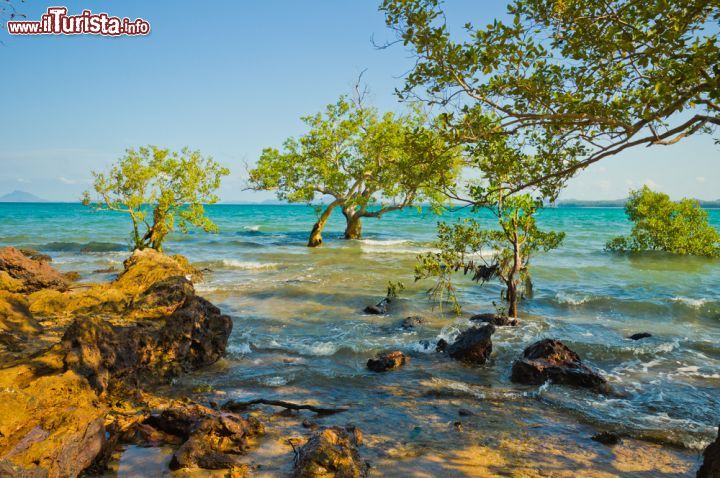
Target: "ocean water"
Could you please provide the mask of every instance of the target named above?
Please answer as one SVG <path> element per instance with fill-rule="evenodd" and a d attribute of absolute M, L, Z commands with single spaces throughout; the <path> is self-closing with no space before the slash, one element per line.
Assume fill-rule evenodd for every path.
<path fill-rule="evenodd" d="M 328 223 L 323 247 L 311 249 L 304 246 L 316 213 L 306 206 L 219 205 L 208 207 L 209 216 L 218 224 L 221 233 L 172 235 L 165 252 L 184 254 L 197 266 L 211 270 L 196 289 L 234 319 L 228 357 L 207 370 L 179 379 L 174 386 L 180 390 L 208 384 L 219 399 L 279 398 L 350 406 L 352 411 L 327 418 L 328 423 L 352 421 L 376 439 L 370 447 L 380 464 L 400 445 L 418 450 L 450 453 L 458 407 L 470 408 L 486 419 L 470 420 L 462 439 L 475 444 L 498 436 L 515 437 L 520 428 L 537 440 L 551 433 L 583 437 L 592 431 L 607 429 L 696 453 L 714 437 L 720 418 L 720 261 L 663 254 L 620 255 L 603 252 L 605 240 L 631 230 L 622 209 L 550 209 L 540 212 L 539 222 L 542 228 L 564 231 L 567 237 L 561 248 L 533 259 L 534 298 L 520 303 L 521 327 L 501 329 L 493 336 L 494 350 L 490 365 L 478 368 L 464 366 L 436 354 L 424 344 L 451 339 L 470 324 L 469 315 L 492 311 L 502 289 L 496 284 L 480 286 L 458 276 L 463 315 L 457 316 L 430 303 L 424 294 L 430 283 L 412 283 L 415 255 L 431 249 L 437 220 L 469 215 L 469 210 L 442 216 L 410 210 L 363 222 L 364 240 L 340 240 L 344 222 L 339 212 Z M 0 204 L 0 244 L 32 247 L 52 255 L 59 269 L 80 272 L 85 282 L 112 280 L 112 272 L 93 272 L 113 267 L 120 269 L 128 254 L 129 220 L 120 213 L 97 213 L 77 204 Z M 622 396 L 607 397 L 559 386 L 526 387 L 509 382 L 511 364 L 528 344 L 545 337 L 559 338 L 605 375 Z M 366 371 L 365 362 L 377 352 L 393 349 L 410 354 L 410 364 L 399 371 L 379 375 Z M 362 308 L 381 300 L 388 280 L 404 282 L 407 288 L 385 317 L 365 315 Z M 408 315 L 424 316 L 426 324 L 412 331 L 402 331 L 398 324 Z M 635 332 L 651 332 L 654 337 L 635 342 L 625 338 Z M 711 223 L 720 228 L 720 210 L 710 210 Z M 481 220 L 491 226 L 491 217 L 481 215 Z"/>

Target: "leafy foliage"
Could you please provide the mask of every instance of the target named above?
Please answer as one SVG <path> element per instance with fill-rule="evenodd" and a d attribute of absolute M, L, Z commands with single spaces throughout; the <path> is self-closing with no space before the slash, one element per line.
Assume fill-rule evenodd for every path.
<path fill-rule="evenodd" d="M 712 133 L 720 123 L 720 52 L 717 24 L 720 19 L 720 3 L 716 0 L 607 0 L 513 0 L 507 9 L 511 21 L 495 21 L 482 28 L 466 23 L 463 38 L 450 34 L 440 0 L 384 0 L 380 8 L 385 12 L 387 25 L 398 33 L 398 40 L 412 51 L 417 61 L 399 94 L 404 99 L 419 99 L 447 107 L 445 126 L 455 139 L 476 150 L 477 165 L 495 185 L 513 193 L 533 186 L 552 199 L 571 176 L 588 165 L 632 147 L 672 144 L 699 132 Z M 532 155 L 506 155 L 503 162 L 493 162 L 493 156 L 485 152 L 510 143 L 515 151 L 532 151 Z M 505 184 L 496 181 L 505 175 Z"/>
<path fill-rule="evenodd" d="M 543 203 L 527 194 L 505 197 L 495 196 L 495 205 L 489 208 L 498 220 L 499 230 L 486 230 L 473 218 L 455 224 L 439 223 L 437 247 L 441 251 L 427 253 L 419 256 L 415 271 L 415 281 L 434 277 L 436 285 L 428 291 L 433 299 L 442 302 L 446 298 L 451 301 L 456 312 L 460 311 L 452 278 L 453 274 L 460 271 L 482 284 L 493 279 L 499 280 L 505 287 L 502 297 L 508 304 L 508 315 L 517 317 L 517 302 L 521 297 L 532 295 L 532 284 L 529 270 L 530 258 L 537 252 L 550 250 L 558 247 L 564 238 L 564 233 L 548 232 L 541 231 L 536 225 L 535 214 Z"/>
<path fill-rule="evenodd" d="M 221 166 L 211 158 L 202 156 L 199 151 L 192 151 L 187 148 L 178 153 L 152 146 L 128 149 L 124 157 L 117 161 L 107 173 L 93 172 L 94 180 L 93 188 L 99 199 L 93 202 L 89 191 L 84 192 L 83 203 L 99 210 L 121 211 L 129 214 L 133 222 L 132 247 L 140 249 L 148 247 L 161 251 L 163 242 L 169 233 L 176 228 L 185 233 L 193 226 L 207 232 L 217 232 L 217 226 L 205 215 L 204 204 L 213 204 L 219 200 L 215 192 L 219 187 L 222 177 L 229 174 L 229 170 Z"/>
<path fill-rule="evenodd" d="M 628 218 L 635 224 L 629 237 L 616 237 L 606 243 L 606 251 L 639 251 L 658 250 L 679 254 L 712 257 L 720 257 L 720 235 L 708 222 L 708 212 L 702 209 L 697 201 L 689 199 L 673 202 L 666 194 L 653 191 L 645 185 L 642 189 L 631 191 L 630 197 L 625 207 Z"/>
<path fill-rule="evenodd" d="M 324 112 L 304 117 L 308 132 L 298 139 L 290 138 L 285 141 L 282 151 L 274 148 L 265 148 L 256 166 L 249 174 L 252 187 L 259 190 L 275 190 L 279 199 L 310 204 L 319 196 L 330 196 L 333 201 L 324 210 L 314 231 L 319 236 L 325 221 L 335 207 L 341 207 L 348 221 L 348 228 L 362 217 L 380 217 L 388 212 L 404 208 L 425 200 L 439 205 L 447 198 L 440 192 L 442 186 L 454 182 L 459 170 L 460 156 L 458 148 L 449 146 L 438 132 L 430 127 L 428 117 L 417 107 L 406 115 L 380 114 L 376 109 L 364 106 L 359 95 L 354 101 L 342 96 L 336 103 L 328 105 Z M 350 231 L 346 231 L 347 238 L 354 238 Z"/>

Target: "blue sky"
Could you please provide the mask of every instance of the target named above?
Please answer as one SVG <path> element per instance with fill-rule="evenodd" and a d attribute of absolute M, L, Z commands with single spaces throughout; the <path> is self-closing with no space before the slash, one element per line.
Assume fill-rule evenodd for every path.
<path fill-rule="evenodd" d="M 0 126 L 0 195 L 18 188 L 51 200 L 76 200 L 91 181 L 90 170 L 103 170 L 128 147 L 151 144 L 173 148 L 189 146 L 212 156 L 234 171 L 221 188 L 222 200 L 263 201 L 273 194 L 243 192 L 245 163 L 253 163 L 264 146 L 279 146 L 286 137 L 303 133 L 300 116 L 318 111 L 348 90 L 363 69 L 375 104 L 382 109 L 401 110 L 392 92 L 413 62 L 401 46 L 377 51 L 370 42 L 392 39 L 375 1 L 327 0 L 320 1 L 274 0 L 217 1 L 209 3 L 182 1 L 152 2 L 131 0 L 67 2 L 32 0 L 19 6 L 29 19 L 38 19 L 49 5 L 67 5 L 71 14 L 86 8 L 118 16 L 141 17 L 151 22 L 152 32 L 148 37 L 41 36 L 13 37 L 0 31 L 0 83 L 3 93 Z M 584 199 L 611 199 L 624 197 L 628 189 L 646 183 L 677 197 L 720 198 L 719 147 L 708 137 L 693 137 L 674 146 L 636 149 L 603 161 L 574 178 L 560 197 Z M 447 12 L 450 25 L 460 25 L 468 20 L 480 25 L 504 14 L 504 2 L 492 0 L 448 0 Z"/>

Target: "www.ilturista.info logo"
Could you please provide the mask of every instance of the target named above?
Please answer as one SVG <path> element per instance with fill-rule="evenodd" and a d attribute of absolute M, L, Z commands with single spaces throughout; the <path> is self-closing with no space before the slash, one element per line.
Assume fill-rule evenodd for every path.
<path fill-rule="evenodd" d="M 84 10 L 80 15 L 67 15 L 67 7 L 49 7 L 46 14 L 42 15 L 40 21 L 7 21 L 7 29 L 10 34 L 17 35 L 69 35 L 86 34 L 110 36 L 133 35 L 147 35 L 150 31 L 150 23 L 141 18 L 133 20 L 111 16 L 106 13 L 93 14 L 90 10 Z"/>

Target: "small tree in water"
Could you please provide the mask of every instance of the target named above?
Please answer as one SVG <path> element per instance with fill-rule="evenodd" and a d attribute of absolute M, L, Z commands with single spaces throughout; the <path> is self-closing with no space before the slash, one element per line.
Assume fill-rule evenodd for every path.
<path fill-rule="evenodd" d="M 530 260 L 533 254 L 539 251 L 547 251 L 558 247 L 564 238 L 564 233 L 546 232 L 537 229 L 535 214 L 542 205 L 542 201 L 524 193 L 504 198 L 496 196 L 493 205 L 488 208 L 498 220 L 500 230 L 484 230 L 475 219 L 468 219 L 455 224 L 439 223 L 437 246 L 441 251 L 427 253 L 419 256 L 415 272 L 415 281 L 432 277 L 438 282 L 428 291 L 433 299 L 441 302 L 447 298 L 452 302 L 456 313 L 461 312 L 452 281 L 453 274 L 459 271 L 471 276 L 473 280 L 482 284 L 493 279 L 499 280 L 504 286 L 502 298 L 507 304 L 507 315 L 516 319 L 519 299 L 532 293 L 532 284 L 529 270 Z"/>
<path fill-rule="evenodd" d="M 222 177 L 229 174 L 229 170 L 221 166 L 211 158 L 202 156 L 199 151 L 192 151 L 187 148 L 178 153 L 152 146 L 128 149 L 124 157 L 117 161 L 107 173 L 93 172 L 94 180 L 93 188 L 99 199 L 93 201 L 90 192 L 86 191 L 83 196 L 83 204 L 92 206 L 99 210 L 124 212 L 130 215 L 133 226 L 131 238 L 133 249 L 152 248 L 162 252 L 162 245 L 168 234 L 176 228 L 185 233 L 192 226 L 207 232 L 217 232 L 217 226 L 205 215 L 204 204 L 213 204 L 219 200 L 215 192 L 219 187 Z"/>
<path fill-rule="evenodd" d="M 627 251 L 632 252 L 656 250 L 679 254 L 712 257 L 720 257 L 720 235 L 708 222 L 708 214 L 696 200 L 686 199 L 677 202 L 671 201 L 667 194 L 656 192 L 645 186 L 641 189 L 632 191 L 624 209 L 628 217 L 634 224 L 631 234 L 626 237 L 617 237 L 607 242 L 606 251 Z"/>
<path fill-rule="evenodd" d="M 381 115 L 374 109 L 363 106 L 363 95 L 359 94 L 353 102 L 342 96 L 336 103 L 328 105 L 324 112 L 302 118 L 310 130 L 299 139 L 291 138 L 285 141 L 283 151 L 272 148 L 264 150 L 255 168 L 249 172 L 250 186 L 256 190 L 275 190 L 279 199 L 312 204 L 317 197 L 327 196 L 331 198 L 330 202 L 317 208 L 318 218 L 309 237 L 308 246 L 315 247 L 322 243 L 322 231 L 334 208 L 340 208 L 346 220 L 345 239 L 360 239 L 362 234 L 361 219 L 368 217 L 380 218 L 386 213 L 414 205 L 424 201 L 439 204 L 448 199 L 439 191 L 453 184 L 459 172 L 460 156 L 459 149 L 447 144 L 440 133 L 429 125 L 427 116 L 417 108 L 405 115 L 385 114 Z"/>

